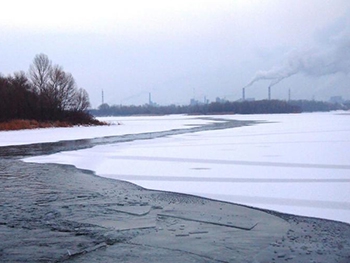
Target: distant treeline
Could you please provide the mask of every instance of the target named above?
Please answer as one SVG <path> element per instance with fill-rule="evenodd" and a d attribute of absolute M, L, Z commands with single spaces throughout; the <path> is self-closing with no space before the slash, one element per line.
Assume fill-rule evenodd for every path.
<path fill-rule="evenodd" d="M 349 110 L 350 108 L 350 101 L 345 101 L 345 102 L 341 104 L 337 103 L 333 103 L 321 101 L 317 101 L 311 100 L 313 101 L 305 100 L 293 100 L 288 103 L 290 104 L 299 107 L 302 112 L 324 112 L 336 110 Z"/>
<path fill-rule="evenodd" d="M 70 73 L 64 71 L 62 67 L 57 65 L 53 65 L 46 55 L 40 54 L 35 57 L 27 73 L 20 71 L 6 77 L 0 74 L 0 122 L 6 122 L 19 119 L 26 120 L 35 120 L 43 122 L 58 121 L 67 122 L 73 124 L 92 124 L 96 121 L 87 111 L 90 104 L 88 94 L 84 89 L 78 88 L 74 79 Z"/>
<path fill-rule="evenodd" d="M 279 100 L 261 100 L 259 101 L 241 101 L 231 102 L 227 101 L 223 103 L 215 102 L 204 104 L 180 106 L 173 105 L 165 106 L 155 106 L 151 105 L 133 106 L 112 105 L 104 104 L 100 105 L 98 109 L 90 110 L 90 113 L 96 116 L 120 116 L 143 115 L 153 115 L 176 114 L 257 114 L 280 113 L 298 113 L 302 112 L 325 111 L 344 109 L 350 109 L 350 102 L 347 105 L 333 104 L 325 102 L 300 100 L 287 102 Z"/>

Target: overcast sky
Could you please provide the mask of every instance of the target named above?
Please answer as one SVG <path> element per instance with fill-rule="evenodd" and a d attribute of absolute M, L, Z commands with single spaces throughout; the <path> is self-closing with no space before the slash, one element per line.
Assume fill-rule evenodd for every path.
<path fill-rule="evenodd" d="M 78 86 L 88 90 L 93 108 L 101 105 L 101 91 L 104 90 L 105 102 L 111 104 L 144 104 L 148 102 L 148 93 L 152 92 L 152 101 L 161 104 L 188 104 L 191 98 L 214 101 L 216 97 L 237 100 L 242 97 L 242 88 L 247 85 L 246 96 L 261 99 L 267 98 L 267 87 L 272 84 L 272 98 L 287 99 L 289 89 L 292 99 L 306 99 L 327 100 L 332 96 L 340 95 L 350 100 L 350 0 L 207 0 L 115 1 L 64 0 L 58 1 L 12 0 L 1 2 L 0 31 L 0 72 L 5 75 L 21 70 L 27 71 L 35 55 L 41 53 L 47 54 L 53 63 L 61 65 L 74 76 Z"/>

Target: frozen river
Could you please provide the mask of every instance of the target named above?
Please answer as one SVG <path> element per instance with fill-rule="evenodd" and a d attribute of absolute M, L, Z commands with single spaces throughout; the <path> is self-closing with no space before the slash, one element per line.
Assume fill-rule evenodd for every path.
<path fill-rule="evenodd" d="M 289 213 L 331 219 L 350 223 L 350 200 L 348 194 L 350 190 L 350 115 L 345 112 L 266 115 L 227 115 L 214 117 L 229 120 L 260 121 L 257 124 L 225 129 L 200 131 L 167 136 L 153 139 L 132 140 L 121 143 L 112 143 L 81 150 L 61 152 L 49 155 L 24 159 L 29 162 L 73 164 L 79 168 L 94 170 L 99 176 L 129 181 L 147 188 L 185 193 Z M 180 116 L 144 117 L 116 117 L 104 118 L 109 122 L 119 124 L 106 127 L 83 127 L 10 132 L 1 132 L 0 145 L 27 144 L 37 142 L 43 142 L 107 136 L 118 136 L 192 128 L 211 123 L 223 123 L 224 121 L 213 120 L 181 115 Z"/>

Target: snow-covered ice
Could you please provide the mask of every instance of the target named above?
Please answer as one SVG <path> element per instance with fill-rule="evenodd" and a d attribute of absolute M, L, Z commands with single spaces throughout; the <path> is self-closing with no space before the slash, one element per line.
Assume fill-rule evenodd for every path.
<path fill-rule="evenodd" d="M 101 117 L 100 120 L 110 124 L 110 126 L 88 126 L 61 128 L 51 128 L 27 130 L 9 131 L 0 131 L 0 146 L 17 145 L 23 145 L 28 144 L 60 141 L 67 140 L 73 140 L 85 138 L 94 138 L 108 136 L 112 136 L 128 134 L 137 134 L 141 133 L 162 131 L 166 130 L 190 128 L 190 125 L 200 126 L 202 124 L 208 123 L 208 121 L 199 119 L 193 116 L 184 118 L 182 115 L 170 115 L 168 116 L 161 116 L 125 117 Z"/>
<path fill-rule="evenodd" d="M 325 113 L 282 114 L 268 115 L 232 115 L 218 116 L 221 118 L 243 120 L 264 120 L 269 122 L 223 130 L 208 131 L 171 136 L 162 138 L 99 146 L 83 150 L 59 153 L 48 156 L 31 157 L 24 160 L 32 162 L 72 164 L 80 168 L 89 169 L 104 177 L 126 180 L 147 188 L 186 193 L 232 202 L 296 214 L 337 220 L 350 223 L 350 157 L 350 114 L 343 112 Z M 184 127 L 190 123 L 198 125 L 206 121 L 183 115 L 181 116 L 109 118 L 124 124 L 117 126 L 82 128 L 68 128 L 76 135 L 68 138 L 95 137 L 105 135 L 165 130 Z M 41 139 L 42 129 L 34 133 L 33 141 Z M 60 138 L 60 129 L 52 129 L 50 133 L 57 133 L 57 138 Z M 10 139 L 3 140 L 2 132 L 0 144 L 9 143 Z M 17 132 L 5 132 L 10 135 Z M 110 133 L 110 129 L 116 130 Z"/>

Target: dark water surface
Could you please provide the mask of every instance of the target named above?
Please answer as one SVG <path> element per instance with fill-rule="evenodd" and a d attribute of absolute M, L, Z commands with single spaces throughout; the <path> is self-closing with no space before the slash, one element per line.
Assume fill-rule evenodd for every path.
<path fill-rule="evenodd" d="M 254 121 L 242 121 L 212 118 L 201 118 L 203 119 L 215 121 L 220 121 L 214 123 L 202 125 L 202 126 L 183 129 L 175 129 L 166 131 L 135 134 L 129 134 L 123 135 L 102 137 L 90 139 L 71 140 L 54 142 L 44 143 L 37 143 L 25 145 L 9 146 L 0 147 L 0 157 L 5 158 L 21 158 L 42 155 L 46 155 L 64 151 L 71 151 L 89 148 L 99 145 L 102 145 L 116 143 L 128 142 L 136 140 L 143 140 L 159 138 L 169 136 L 203 131 L 212 130 L 225 129 L 257 124 L 260 122 Z"/>
<path fill-rule="evenodd" d="M 346 263 L 350 262 L 350 225 L 326 220 L 301 217 L 252 208 L 188 195 L 148 190 L 127 182 L 97 177 L 90 171 L 85 171 L 68 165 L 25 163 L 20 158 L 88 148 L 98 145 L 158 138 L 172 135 L 257 124 L 257 122 L 235 121 L 220 120 L 221 122 L 184 129 L 178 129 L 169 131 L 46 143 L 0 147 L 0 262 L 128 262 L 132 263 L 167 262 L 233 263 L 264 262 L 313 262 L 326 263 L 339 262 Z"/>

